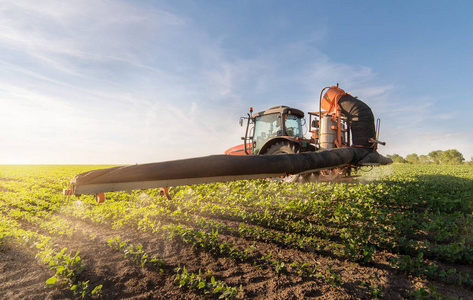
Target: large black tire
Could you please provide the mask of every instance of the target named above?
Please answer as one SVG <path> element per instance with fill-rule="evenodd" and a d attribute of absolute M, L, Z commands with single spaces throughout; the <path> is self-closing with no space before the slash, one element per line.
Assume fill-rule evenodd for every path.
<path fill-rule="evenodd" d="M 268 149 L 263 155 L 269 155 L 290 154 L 295 154 L 300 152 L 300 150 L 299 146 L 292 143 L 288 141 L 281 141 L 276 143 L 270 147 Z M 288 182 L 297 182 L 301 183 L 308 182 L 308 176 L 304 175 L 299 175 L 296 174 L 292 175 L 284 176 L 283 181 Z"/>
<path fill-rule="evenodd" d="M 265 155 L 269 155 L 288 154 L 295 154 L 300 152 L 300 150 L 298 146 L 288 141 L 282 141 L 276 143 L 270 147 L 268 149 L 264 154 Z"/>

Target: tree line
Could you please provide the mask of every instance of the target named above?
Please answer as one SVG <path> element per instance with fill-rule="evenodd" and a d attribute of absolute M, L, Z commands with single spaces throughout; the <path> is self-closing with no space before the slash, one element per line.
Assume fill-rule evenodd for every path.
<path fill-rule="evenodd" d="M 397 154 L 387 155 L 387 157 L 391 158 L 394 163 L 399 163 L 422 164 L 452 164 L 456 165 L 464 163 L 465 159 L 462 153 L 455 149 L 452 149 L 443 151 L 441 150 L 436 150 L 431 152 L 427 155 L 418 155 L 415 153 L 409 154 L 404 158 Z M 473 165 L 473 156 L 470 161 L 466 163 Z"/>

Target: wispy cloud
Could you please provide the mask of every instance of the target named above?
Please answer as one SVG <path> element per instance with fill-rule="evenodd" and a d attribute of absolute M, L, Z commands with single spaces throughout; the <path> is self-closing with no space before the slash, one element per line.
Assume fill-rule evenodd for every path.
<path fill-rule="evenodd" d="M 185 21 L 171 14 L 154 9 L 149 11 L 138 8 L 129 3 L 120 1 L 77 1 L 73 2 L 55 1 L 20 1 L 3 1 L 0 5 L 0 45 L 22 53 L 63 72 L 71 72 L 90 68 L 94 68 L 94 64 L 113 63 L 119 63 L 137 65 L 146 61 L 152 54 L 147 51 L 156 37 L 166 36 L 171 28 L 179 28 Z"/>

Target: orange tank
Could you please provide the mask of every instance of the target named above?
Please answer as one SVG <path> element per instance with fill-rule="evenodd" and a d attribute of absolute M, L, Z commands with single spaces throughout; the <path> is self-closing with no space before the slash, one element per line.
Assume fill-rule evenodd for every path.
<path fill-rule="evenodd" d="M 331 86 L 325 93 L 321 101 L 321 107 L 328 113 L 334 113 L 336 109 L 336 105 L 339 99 L 343 96 L 347 94 L 343 89 L 338 88 L 338 86 Z"/>

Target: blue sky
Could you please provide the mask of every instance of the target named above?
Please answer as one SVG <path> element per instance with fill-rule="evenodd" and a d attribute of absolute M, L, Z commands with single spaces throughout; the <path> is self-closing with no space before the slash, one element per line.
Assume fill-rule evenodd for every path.
<path fill-rule="evenodd" d="M 472 1 L 131 1 L 42 1 L 2 0 L 0 8 L 0 164 L 22 163 L 59 164 L 144 163 L 223 153 L 228 148 L 239 143 L 244 131 L 238 124 L 239 117 L 245 115 L 251 105 L 257 111 L 281 104 L 297 107 L 306 112 L 318 110 L 318 97 L 322 88 L 339 83 L 341 87 L 370 105 L 376 117 L 381 119 L 381 139 L 388 143 L 379 150 L 384 154 L 427 154 L 433 150 L 458 149 L 468 161 L 473 155 L 473 59 L 471 55 L 473 39 Z"/>

